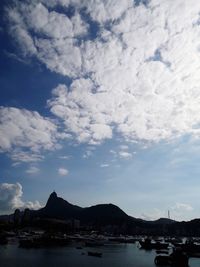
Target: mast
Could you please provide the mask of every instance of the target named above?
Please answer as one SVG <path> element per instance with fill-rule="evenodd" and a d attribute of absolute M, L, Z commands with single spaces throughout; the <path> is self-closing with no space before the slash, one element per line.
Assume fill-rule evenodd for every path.
<path fill-rule="evenodd" d="M 168 209 L 168 219 L 170 219 L 170 211 Z"/>

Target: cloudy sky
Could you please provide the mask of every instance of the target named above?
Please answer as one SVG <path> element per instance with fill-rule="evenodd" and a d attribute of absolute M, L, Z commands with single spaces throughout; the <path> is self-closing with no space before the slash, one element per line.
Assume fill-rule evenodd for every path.
<path fill-rule="evenodd" d="M 61 196 L 71 202 L 85 207 L 99 203 L 115 203 L 131 216 L 149 219 L 165 218 L 169 209 L 172 218 L 178 220 L 189 220 L 200 216 L 200 45 L 200 2 L 195 0 L 40 0 L 10 1 L 2 0 L 0 6 L 0 170 L 0 214 L 10 213 L 13 209 L 27 207 L 36 209 L 44 205 L 50 193 L 54 190 Z"/>

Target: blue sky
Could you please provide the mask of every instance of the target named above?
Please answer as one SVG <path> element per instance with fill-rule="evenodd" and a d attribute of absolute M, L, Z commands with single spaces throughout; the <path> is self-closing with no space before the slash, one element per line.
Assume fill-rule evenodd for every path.
<path fill-rule="evenodd" d="M 0 214 L 9 213 L 16 208 L 38 208 L 44 205 L 50 193 L 54 190 L 61 196 L 71 202 L 85 207 L 99 203 L 114 203 L 132 216 L 147 219 L 166 217 L 169 209 L 172 218 L 178 220 L 188 220 L 199 217 L 200 207 L 198 200 L 200 188 L 199 176 L 200 142 L 200 80 L 199 39 L 200 29 L 199 22 L 200 4 L 195 1 L 188 1 L 183 4 L 181 0 L 171 1 L 122 1 L 118 0 L 102 1 L 51 0 L 17 1 L 13 0 L 8 4 L 5 0 L 1 2 L 0 31 L 0 146 Z"/>

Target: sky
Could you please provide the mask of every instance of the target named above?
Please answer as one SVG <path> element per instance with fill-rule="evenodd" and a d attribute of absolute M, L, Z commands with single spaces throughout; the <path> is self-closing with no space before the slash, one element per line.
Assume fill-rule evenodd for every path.
<path fill-rule="evenodd" d="M 168 216 L 168 209 L 173 220 L 189 220 L 200 217 L 200 46 L 200 2 L 195 0 L 66 0 L 2 0 L 0 6 L 0 214 L 12 213 L 16 208 L 26 208 L 37 209 L 45 205 L 49 195 L 53 191 L 71 203 L 85 207 L 101 203 L 112 203 L 118 206 L 131 216 L 151 220 Z"/>

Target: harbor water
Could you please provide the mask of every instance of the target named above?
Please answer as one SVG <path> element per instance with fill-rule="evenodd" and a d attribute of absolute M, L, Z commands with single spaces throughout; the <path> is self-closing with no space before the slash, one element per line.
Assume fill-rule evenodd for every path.
<path fill-rule="evenodd" d="M 81 249 L 77 249 L 76 246 L 71 245 L 66 247 L 58 248 L 51 248 L 29 249 L 19 248 L 17 244 L 11 244 L 3 246 L 0 246 L 0 266 L 5 267 L 95 267 L 155 267 L 154 260 L 156 253 L 155 251 L 147 251 L 139 248 L 137 243 L 133 244 L 112 244 L 104 246 L 97 248 L 89 248 L 85 247 Z M 200 258 L 190 258 L 189 263 L 189 267 L 200 267 Z M 102 253 L 102 257 L 96 257 L 88 256 L 88 251 L 97 251 Z"/>

